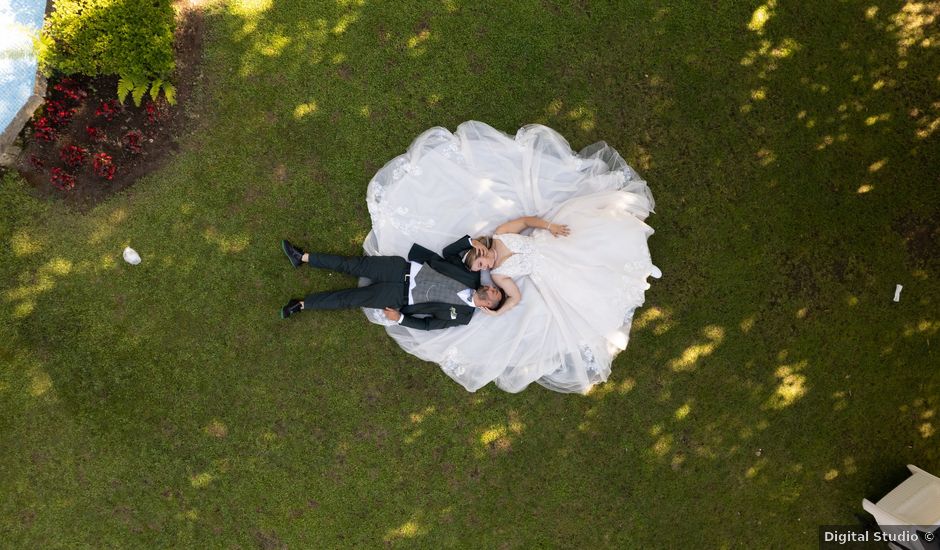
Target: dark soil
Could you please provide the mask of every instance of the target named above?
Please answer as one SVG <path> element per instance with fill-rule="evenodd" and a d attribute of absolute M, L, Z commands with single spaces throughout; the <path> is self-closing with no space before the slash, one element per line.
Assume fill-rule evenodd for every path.
<path fill-rule="evenodd" d="M 913 266 L 923 269 L 928 268 L 940 259 L 940 211 L 936 211 L 930 215 L 920 215 L 909 213 L 896 219 L 893 224 L 893 228 L 902 238 Z"/>
<path fill-rule="evenodd" d="M 80 211 L 89 209 L 112 194 L 133 185 L 138 179 L 160 168 L 179 149 L 178 138 L 185 132 L 186 110 L 193 96 L 202 53 L 203 17 L 197 9 L 180 10 L 175 37 L 176 71 L 172 80 L 177 89 L 175 106 L 168 105 L 162 94 L 153 102 L 148 93 L 138 108 L 129 95 L 123 105 L 117 101 L 117 77 L 54 76 L 49 79 L 45 103 L 36 112 L 21 134 L 24 149 L 15 166 L 41 198 L 58 200 Z M 43 125 L 51 128 L 49 139 L 41 139 Z M 94 158 L 102 153 L 110 158 L 99 158 L 97 167 Z M 114 167 L 109 180 L 108 163 Z M 66 159 L 70 150 L 72 154 L 71 164 Z"/>

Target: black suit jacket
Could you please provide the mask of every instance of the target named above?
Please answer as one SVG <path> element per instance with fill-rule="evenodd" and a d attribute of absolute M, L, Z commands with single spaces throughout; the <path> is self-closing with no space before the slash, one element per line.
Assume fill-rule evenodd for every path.
<path fill-rule="evenodd" d="M 403 316 L 401 326 L 423 330 L 433 330 L 468 324 L 476 308 L 462 304 L 458 305 L 439 302 L 430 302 L 406 306 L 401 309 Z M 444 249 L 443 257 L 417 244 L 413 245 L 408 255 L 408 260 L 428 265 L 438 272 L 464 284 L 469 288 L 476 289 L 480 284 L 480 274 L 467 269 L 460 259 L 462 252 L 470 248 L 469 237 L 465 236 Z"/>
<path fill-rule="evenodd" d="M 474 272 L 469 270 L 463 262 L 463 255 L 471 249 L 470 240 L 470 235 L 466 235 L 446 247 L 442 252 L 443 259 L 452 264 L 464 273 L 469 273 L 471 278 L 467 281 L 473 283 L 468 286 L 474 289 L 479 288 L 481 281 L 481 277 L 480 272 Z"/>
<path fill-rule="evenodd" d="M 444 248 L 443 257 L 415 243 L 409 252 L 407 260 L 427 264 L 440 273 L 460 282 L 472 289 L 479 289 L 481 278 L 479 272 L 470 271 L 462 261 L 463 252 L 471 248 L 469 243 L 470 237 L 465 236 Z"/>

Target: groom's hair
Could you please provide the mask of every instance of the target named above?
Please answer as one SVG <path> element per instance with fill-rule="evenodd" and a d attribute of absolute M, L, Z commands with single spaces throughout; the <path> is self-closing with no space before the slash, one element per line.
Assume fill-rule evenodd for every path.
<path fill-rule="evenodd" d="M 504 304 L 507 298 L 505 291 L 499 286 L 493 285 L 493 286 L 499 293 L 500 297 L 497 303 L 492 307 L 488 308 L 494 311 L 500 309 Z M 486 285 L 481 285 L 478 290 L 484 289 Z"/>
<path fill-rule="evenodd" d="M 499 290 L 500 294 L 500 298 L 497 304 L 494 308 L 491 309 L 495 310 L 499 310 L 504 304 L 507 298 L 505 291 L 500 287 L 495 287 Z"/>

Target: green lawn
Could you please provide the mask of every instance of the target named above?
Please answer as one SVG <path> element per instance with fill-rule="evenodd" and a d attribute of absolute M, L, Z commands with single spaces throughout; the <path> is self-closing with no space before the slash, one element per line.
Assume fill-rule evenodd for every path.
<path fill-rule="evenodd" d="M 0 199 L 0 531 L 4 547 L 303 547 L 376 546 L 531 548 L 540 546 L 666 548 L 693 541 L 705 548 L 815 548 L 818 524 L 853 524 L 863 497 L 880 498 L 910 462 L 940 475 L 940 179 L 940 18 L 937 1 L 710 2 L 669 0 L 475 2 L 243 0 L 208 5 L 203 72 L 180 153 L 162 170 L 86 214 L 35 201 L 15 176 L 3 177 Z M 429 126 L 454 127 L 472 118 L 506 131 L 537 121 L 561 131 L 576 149 L 601 139 L 613 144 L 648 181 L 658 202 L 650 248 L 665 277 L 654 283 L 609 382 L 587 396 L 554 394 L 536 386 L 513 396 L 489 386 L 471 395 L 431 365 L 409 356 L 358 311 L 311 314 L 281 322 L 277 310 L 291 295 L 349 285 L 352 278 L 290 268 L 277 243 L 285 237 L 322 251 L 356 254 L 370 226 L 364 192 L 371 175 Z M 144 257 L 140 266 L 125 265 L 119 253 L 129 243 Z M 897 283 L 905 285 L 899 304 L 891 301 Z"/>

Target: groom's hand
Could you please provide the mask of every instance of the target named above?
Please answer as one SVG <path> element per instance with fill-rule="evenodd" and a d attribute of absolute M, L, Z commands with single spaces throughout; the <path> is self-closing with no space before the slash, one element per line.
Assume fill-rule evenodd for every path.
<path fill-rule="evenodd" d="M 384 313 L 387 319 L 398 322 L 401 317 L 401 313 L 397 310 L 388 307 L 384 308 Z"/>

